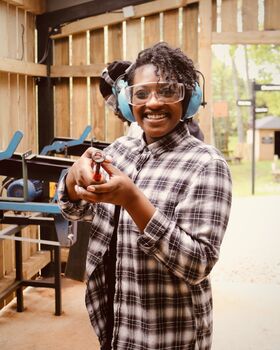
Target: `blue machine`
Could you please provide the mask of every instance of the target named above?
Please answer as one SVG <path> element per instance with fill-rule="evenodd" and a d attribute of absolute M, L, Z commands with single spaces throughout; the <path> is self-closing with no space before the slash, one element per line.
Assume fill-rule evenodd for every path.
<path fill-rule="evenodd" d="M 40 198 L 43 193 L 43 185 L 42 181 L 38 180 L 27 180 L 27 189 L 28 187 L 27 194 L 27 201 L 33 201 Z M 13 197 L 20 198 L 24 197 L 24 180 L 22 179 L 17 179 L 19 180 L 15 180 L 8 185 L 7 190 L 7 196 L 9 197 Z"/>

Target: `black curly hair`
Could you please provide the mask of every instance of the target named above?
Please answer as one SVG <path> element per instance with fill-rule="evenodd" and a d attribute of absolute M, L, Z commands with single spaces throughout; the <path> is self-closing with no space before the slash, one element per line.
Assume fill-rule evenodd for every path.
<path fill-rule="evenodd" d="M 153 46 L 145 49 L 141 51 L 138 55 L 134 65 L 131 68 L 128 73 L 127 79 L 129 85 L 132 85 L 135 72 L 136 69 L 144 65 L 149 64 L 153 64 L 156 68 L 156 73 L 159 77 L 162 76 L 167 81 L 176 81 L 184 84 L 187 90 L 193 90 L 198 79 L 197 73 L 194 67 L 193 61 L 184 54 L 180 48 L 173 48 L 169 46 L 167 42 L 159 42 Z"/>

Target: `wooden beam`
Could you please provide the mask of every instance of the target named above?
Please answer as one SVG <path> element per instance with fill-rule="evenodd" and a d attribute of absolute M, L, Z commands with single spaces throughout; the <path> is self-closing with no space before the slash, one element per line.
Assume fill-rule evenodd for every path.
<path fill-rule="evenodd" d="M 73 6 L 67 7 L 60 9 L 56 11 L 47 12 L 37 17 L 37 21 L 44 25 L 51 28 L 56 27 L 62 24 L 68 23 L 90 17 L 118 10 L 128 5 L 133 6 L 138 5 L 142 3 L 146 3 L 152 0 L 129 0 L 129 4 L 127 0 L 120 0 L 116 1 L 112 0 L 108 0 L 96 1 L 90 0 L 90 1 Z"/>
<path fill-rule="evenodd" d="M 111 25 L 119 23 L 128 19 L 127 17 L 124 16 L 122 8 L 120 12 L 112 12 L 82 19 L 78 21 L 67 24 L 61 28 L 61 33 L 52 36 L 53 39 L 55 39 L 90 30 L 101 28 L 107 25 Z M 133 7 L 134 11 L 134 15 L 129 18 L 138 18 L 169 10 L 174 9 L 185 6 L 192 3 L 198 2 L 200 0 L 173 0 L 172 2 L 169 0 L 158 0 L 138 5 Z"/>
<path fill-rule="evenodd" d="M 35 275 L 44 267 L 49 263 L 51 262 L 51 258 L 50 251 L 39 251 L 27 259 L 27 261 L 23 262 L 23 278 L 26 279 L 30 279 Z M 15 271 L 13 271 L 13 272 L 0 279 L 0 293 L 4 292 L 8 287 L 12 285 L 15 280 Z"/>
<path fill-rule="evenodd" d="M 29 12 L 33 13 L 37 15 L 46 12 L 46 0 L 2 0 L 10 4 L 21 8 Z"/>
<path fill-rule="evenodd" d="M 55 65 L 51 66 L 51 78 L 60 77 L 100 77 L 100 74 L 105 67 L 107 65 L 99 63 L 101 64 L 81 65 L 71 65 L 73 66 L 65 65 Z"/>
<path fill-rule="evenodd" d="M 257 31 L 235 32 L 224 32 L 219 33 L 215 32 L 212 33 L 212 44 L 280 44 L 280 30 L 275 30 L 271 31 Z"/>
<path fill-rule="evenodd" d="M 46 66 L 42 64 L 38 64 L 30 62 L 15 60 L 17 59 L 1 58 L 0 59 L 0 71 L 13 73 L 30 76 L 41 77 L 46 77 L 47 73 Z"/>

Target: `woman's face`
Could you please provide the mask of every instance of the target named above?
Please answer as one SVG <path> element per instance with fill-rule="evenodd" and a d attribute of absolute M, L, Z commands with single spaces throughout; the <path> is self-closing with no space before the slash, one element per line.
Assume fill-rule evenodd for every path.
<path fill-rule="evenodd" d="M 153 84 L 148 84 L 149 88 L 153 93 L 150 94 L 149 98 L 144 105 L 133 105 L 133 114 L 138 124 L 143 130 L 145 134 L 147 143 L 149 144 L 161 138 L 171 132 L 177 125 L 180 121 L 183 112 L 182 101 L 167 104 L 157 99 L 157 95 L 153 92 L 156 91 L 156 83 L 166 81 L 161 77 L 159 78 L 156 74 L 156 67 L 152 64 L 147 64 L 136 69 L 134 77 L 133 84 L 155 83 Z"/>

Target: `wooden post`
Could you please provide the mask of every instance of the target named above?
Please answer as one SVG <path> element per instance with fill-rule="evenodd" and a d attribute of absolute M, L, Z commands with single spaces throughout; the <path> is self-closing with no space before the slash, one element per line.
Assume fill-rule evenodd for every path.
<path fill-rule="evenodd" d="M 39 78 L 38 83 L 38 141 L 39 151 L 41 151 L 43 147 L 51 143 L 54 136 L 54 109 L 53 88 L 53 84 L 50 77 L 44 78 Z M 49 36 L 48 33 L 49 29 L 47 23 L 39 20 L 37 21 L 38 41 L 38 60 L 41 60 L 46 52 L 46 49 L 48 45 Z M 49 66 L 52 64 L 52 46 L 50 43 L 49 47 L 49 51 L 45 61 L 43 62 Z"/>
<path fill-rule="evenodd" d="M 199 2 L 200 22 L 200 29 L 198 41 L 198 69 L 204 74 L 206 82 L 205 87 L 205 99 L 207 103 L 206 107 L 200 109 L 199 116 L 200 126 L 204 134 L 206 143 L 210 143 L 213 142 L 212 123 L 212 103 L 211 70 L 211 47 L 212 25 L 212 0 L 205 0 Z"/>

